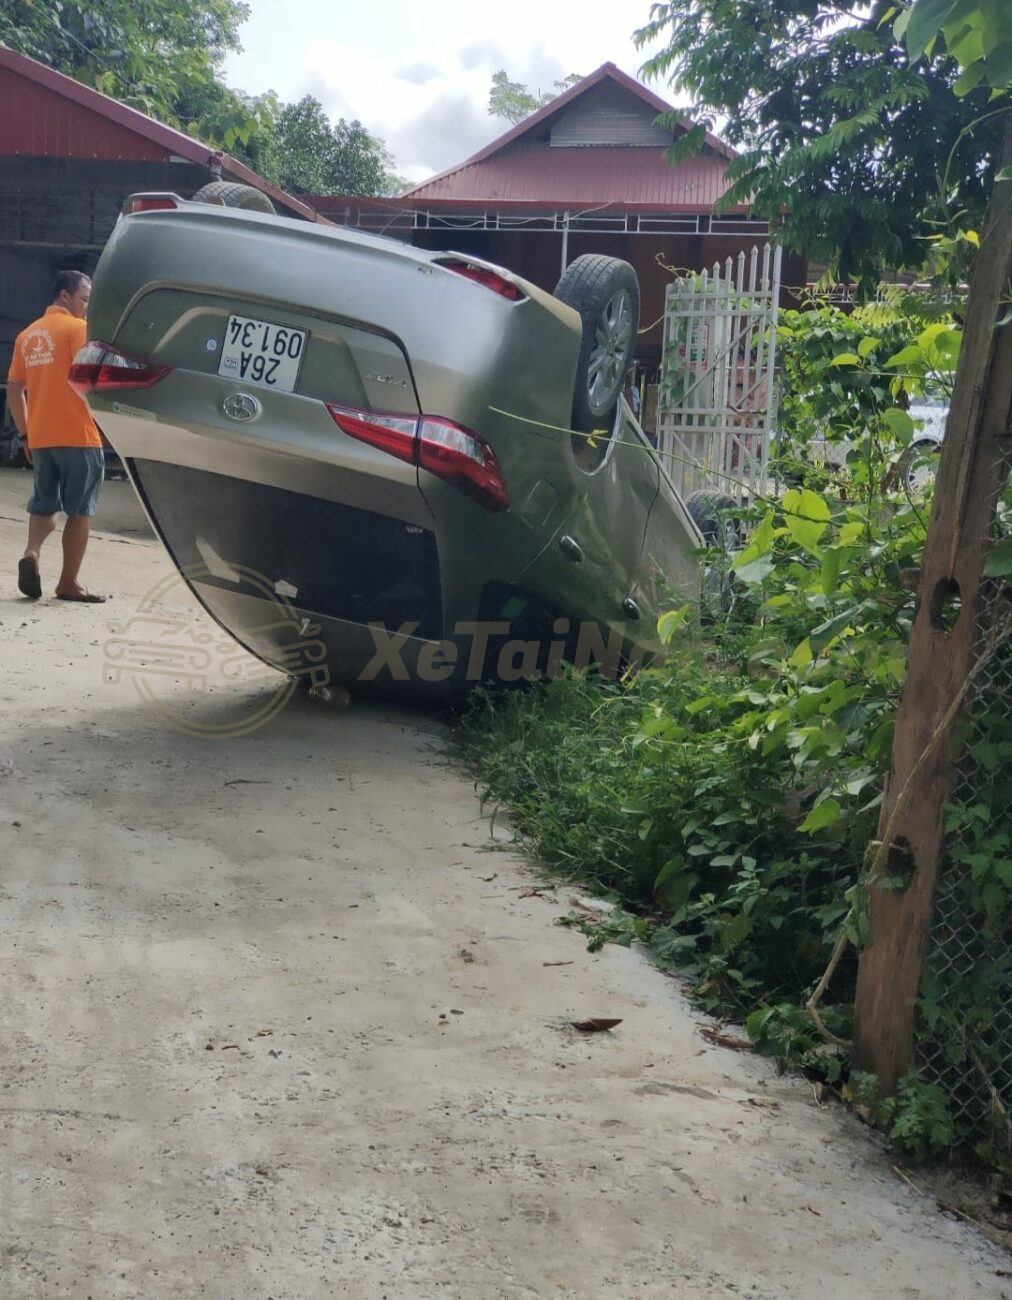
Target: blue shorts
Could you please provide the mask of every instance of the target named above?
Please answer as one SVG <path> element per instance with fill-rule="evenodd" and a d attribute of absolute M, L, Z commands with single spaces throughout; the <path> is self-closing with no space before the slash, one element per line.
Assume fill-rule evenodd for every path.
<path fill-rule="evenodd" d="M 32 450 L 32 462 L 34 474 L 34 491 L 27 505 L 28 514 L 48 516 L 62 511 L 69 516 L 94 516 L 104 475 L 104 452 L 101 448 L 79 447 L 52 447 Z"/>

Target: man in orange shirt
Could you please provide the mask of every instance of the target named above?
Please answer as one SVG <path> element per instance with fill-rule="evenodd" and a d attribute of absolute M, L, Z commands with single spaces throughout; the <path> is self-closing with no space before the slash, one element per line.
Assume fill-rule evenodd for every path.
<path fill-rule="evenodd" d="M 53 302 L 42 316 L 18 335 L 8 378 L 8 401 L 16 426 L 34 470 L 34 491 L 28 503 L 29 527 L 27 548 L 19 566 L 18 589 L 27 597 L 38 598 L 42 593 L 38 556 L 44 541 L 56 528 L 56 514 L 63 510 L 67 516 L 62 539 L 64 565 L 55 591 L 58 599 L 89 603 L 102 602 L 105 598 L 85 588 L 78 579 L 104 474 L 104 456 L 100 434 L 83 399 L 69 385 L 69 373 L 74 357 L 86 340 L 86 317 L 91 288 L 90 279 L 79 271 L 62 271 L 56 279 Z"/>

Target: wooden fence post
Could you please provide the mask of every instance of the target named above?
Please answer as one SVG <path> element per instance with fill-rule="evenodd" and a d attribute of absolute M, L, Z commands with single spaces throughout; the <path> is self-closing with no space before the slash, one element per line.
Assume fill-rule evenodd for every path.
<path fill-rule="evenodd" d="M 966 686 L 978 645 L 979 588 L 992 532 L 997 496 L 1006 477 L 1012 446 L 1012 324 L 996 328 L 1000 309 L 1007 310 L 1009 276 L 1012 271 L 1012 181 L 998 182 L 989 202 L 971 279 L 962 345 L 930 519 L 910 644 L 907 677 L 896 719 L 890 775 L 881 812 L 869 897 L 871 943 L 860 956 L 856 993 L 854 1059 L 859 1068 L 876 1073 L 885 1092 L 891 1094 L 913 1057 L 915 1008 L 929 936 L 943 842 L 945 808 L 951 796 L 954 776 L 953 728 L 970 696 Z M 914 867 L 908 888 L 900 892 L 875 887 L 874 877 L 903 874 L 906 864 Z M 1012 165 L 1012 114 L 1008 114 L 1001 167 Z"/>

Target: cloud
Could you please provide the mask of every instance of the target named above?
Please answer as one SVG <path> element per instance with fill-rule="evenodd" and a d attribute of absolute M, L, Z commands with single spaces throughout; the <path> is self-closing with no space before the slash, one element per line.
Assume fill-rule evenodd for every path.
<path fill-rule="evenodd" d="M 497 71 L 508 63 L 508 58 L 496 41 L 490 39 L 485 41 L 475 42 L 461 48 L 458 53 L 458 64 L 466 73 L 482 67 L 492 72 Z"/>
<path fill-rule="evenodd" d="M 490 73 L 478 65 L 469 72 L 431 67 L 432 77 L 391 76 L 388 62 L 383 56 L 352 49 L 336 41 L 318 37 L 305 54 L 305 83 L 331 117 L 357 118 L 374 135 L 384 140 L 394 159 L 397 172 L 414 182 L 461 162 L 501 132 L 504 124 L 489 117 L 486 111 Z M 406 72 L 428 69 L 430 64 L 403 65 Z"/>
<path fill-rule="evenodd" d="M 441 75 L 439 69 L 432 64 L 422 63 L 418 63 L 402 68 L 396 69 L 394 75 L 399 79 L 412 84 L 424 86 Z"/>
<path fill-rule="evenodd" d="M 386 137 L 388 145 L 407 175 L 408 168 L 417 179 L 455 166 L 477 151 L 502 131 L 502 125 L 477 108 L 471 97 L 453 92 L 445 92 L 411 121 L 400 128 L 390 130 Z"/>

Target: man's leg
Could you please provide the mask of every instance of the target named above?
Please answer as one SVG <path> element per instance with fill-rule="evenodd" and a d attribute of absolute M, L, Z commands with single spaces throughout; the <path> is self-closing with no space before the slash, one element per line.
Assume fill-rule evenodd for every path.
<path fill-rule="evenodd" d="M 57 598 L 88 601 L 102 601 L 102 597 L 89 592 L 78 580 L 81 567 L 89 539 L 91 518 L 95 511 L 104 473 L 104 457 L 100 450 L 74 448 L 61 450 L 62 492 L 67 518 L 62 537 L 63 567 L 56 589 Z"/>
<path fill-rule="evenodd" d="M 62 507 L 59 485 L 59 477 L 48 449 L 40 449 L 32 456 L 33 492 L 27 506 L 29 517 L 28 537 L 25 551 L 18 568 L 18 587 L 22 594 L 31 598 L 38 598 L 42 593 L 39 569 L 39 556 L 43 543 L 56 527 L 56 514 Z"/>
<path fill-rule="evenodd" d="M 90 517 L 85 515 L 75 515 L 67 518 L 62 535 L 63 567 L 56 589 L 57 596 L 79 596 L 85 593 L 85 589 L 77 582 L 90 534 Z"/>
<path fill-rule="evenodd" d="M 37 563 L 43 543 L 56 527 L 56 518 L 55 514 L 46 515 L 32 514 L 29 517 L 28 540 L 24 554 L 26 558 L 33 558 Z"/>

